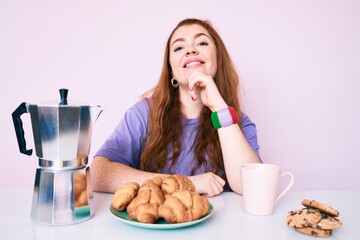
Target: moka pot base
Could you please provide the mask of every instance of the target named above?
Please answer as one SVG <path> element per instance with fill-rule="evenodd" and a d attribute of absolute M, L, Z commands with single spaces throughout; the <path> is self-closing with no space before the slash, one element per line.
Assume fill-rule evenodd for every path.
<path fill-rule="evenodd" d="M 94 214 L 95 210 L 94 206 L 89 167 L 85 167 L 71 170 L 53 170 L 53 169 L 38 167 L 36 173 L 31 213 L 31 217 L 34 222 L 44 225 L 66 225 L 78 223 L 90 219 Z"/>

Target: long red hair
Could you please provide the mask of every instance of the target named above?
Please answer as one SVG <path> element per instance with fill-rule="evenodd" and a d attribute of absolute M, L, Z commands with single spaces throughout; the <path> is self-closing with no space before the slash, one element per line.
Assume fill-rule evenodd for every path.
<path fill-rule="evenodd" d="M 183 127 L 181 121 L 182 114 L 180 109 L 179 90 L 173 87 L 170 82 L 171 78 L 171 67 L 169 61 L 170 47 L 170 40 L 177 29 L 185 25 L 192 25 L 196 24 L 205 28 L 215 42 L 217 54 L 217 71 L 214 80 L 220 93 L 228 105 L 234 107 L 241 119 L 241 113 L 239 97 L 239 78 L 237 72 L 222 40 L 216 31 L 211 25 L 210 22 L 197 19 L 185 19 L 179 23 L 169 36 L 167 43 L 163 61 L 163 66 L 159 81 L 152 91 L 152 100 L 149 101 L 150 107 L 150 111 L 148 132 L 145 140 L 146 142 L 141 157 L 141 169 L 150 172 L 161 172 L 167 164 L 168 161 L 171 161 L 168 171 L 171 173 L 172 168 L 175 164 L 181 151 L 181 146 L 180 139 Z M 195 144 L 195 151 L 196 163 L 192 170 L 192 175 L 194 175 L 197 168 L 204 164 L 207 172 L 208 170 L 225 178 L 224 164 L 218 135 L 211 122 L 210 116 L 211 112 L 209 108 L 204 106 L 199 117 L 199 127 Z"/>

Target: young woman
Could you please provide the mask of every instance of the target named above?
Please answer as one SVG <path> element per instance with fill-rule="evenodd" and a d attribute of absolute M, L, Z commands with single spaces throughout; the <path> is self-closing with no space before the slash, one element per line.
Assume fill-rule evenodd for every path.
<path fill-rule="evenodd" d="M 124 117 L 111 135 L 97 153 L 91 167 L 93 186 L 94 191 L 113 192 L 126 182 L 134 181 L 140 184 L 145 180 L 161 174 L 182 174 L 188 176 L 195 185 L 196 191 L 207 196 L 216 196 L 226 189 L 241 194 L 240 166 L 245 163 L 260 162 L 255 124 L 240 110 L 239 85 L 239 79 L 235 68 L 223 42 L 218 34 L 209 22 L 196 19 L 185 19 L 179 23 L 169 36 L 165 52 L 162 71 L 158 83 L 149 93 L 126 112 Z"/>

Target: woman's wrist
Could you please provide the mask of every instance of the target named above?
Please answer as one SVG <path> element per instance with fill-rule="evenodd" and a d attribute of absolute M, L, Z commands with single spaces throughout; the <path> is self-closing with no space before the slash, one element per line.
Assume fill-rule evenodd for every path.
<path fill-rule="evenodd" d="M 214 112 L 215 112 L 228 107 L 228 106 L 225 101 L 222 102 L 217 104 L 211 107 L 210 108 L 211 111 Z"/>
<path fill-rule="evenodd" d="M 223 127 L 227 127 L 231 125 L 236 124 L 239 122 L 239 118 L 237 113 L 235 109 L 234 108 L 230 106 L 231 107 L 226 107 L 221 109 L 217 111 L 212 112 L 211 117 L 212 123 L 215 129 L 218 129 Z"/>

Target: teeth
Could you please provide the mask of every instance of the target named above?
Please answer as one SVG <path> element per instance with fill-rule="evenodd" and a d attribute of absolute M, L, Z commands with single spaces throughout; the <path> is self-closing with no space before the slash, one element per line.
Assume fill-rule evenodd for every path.
<path fill-rule="evenodd" d="M 189 67 L 194 65 L 201 64 L 201 62 L 191 62 L 187 64 L 186 67 Z"/>

